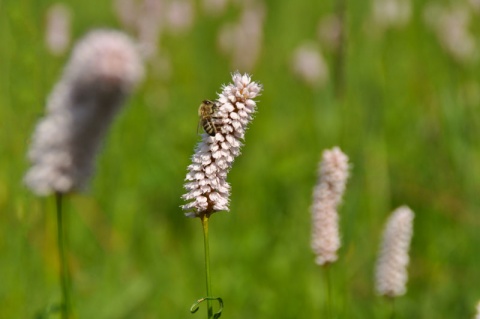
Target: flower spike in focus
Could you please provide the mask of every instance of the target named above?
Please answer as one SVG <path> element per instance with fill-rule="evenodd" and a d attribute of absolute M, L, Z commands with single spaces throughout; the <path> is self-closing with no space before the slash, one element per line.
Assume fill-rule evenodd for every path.
<path fill-rule="evenodd" d="M 192 163 L 188 167 L 185 188 L 188 192 L 181 197 L 189 203 L 182 206 L 188 217 L 200 217 L 205 214 L 209 215 L 218 211 L 229 211 L 230 186 L 227 182 L 226 178 L 235 158 L 240 154 L 240 150 L 246 129 L 256 110 L 255 98 L 261 94 L 262 86 L 256 82 L 252 81 L 249 75 L 236 72 L 232 74 L 232 83 L 223 86 L 216 102 L 215 117 L 215 134 L 202 133 L 202 139 L 196 147 L 195 153 L 192 157 Z"/>

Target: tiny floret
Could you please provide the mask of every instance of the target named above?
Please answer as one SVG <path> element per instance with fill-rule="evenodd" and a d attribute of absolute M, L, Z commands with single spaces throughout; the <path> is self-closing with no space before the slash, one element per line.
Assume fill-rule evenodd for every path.
<path fill-rule="evenodd" d="M 211 214 L 218 211 L 229 211 L 229 204 L 230 186 L 227 182 L 226 178 L 235 158 L 239 155 L 247 126 L 252 119 L 256 109 L 255 98 L 261 94 L 262 86 L 256 82 L 252 81 L 249 75 L 236 72 L 232 76 L 232 83 L 223 86 L 222 91 L 215 102 L 217 107 L 215 118 L 217 130 L 213 136 L 206 133 L 202 134 L 202 141 L 196 146 L 195 153 L 192 157 L 192 164 L 188 166 L 185 188 L 188 192 L 181 197 L 189 203 L 182 206 L 188 217 L 200 217 L 205 214 Z"/>

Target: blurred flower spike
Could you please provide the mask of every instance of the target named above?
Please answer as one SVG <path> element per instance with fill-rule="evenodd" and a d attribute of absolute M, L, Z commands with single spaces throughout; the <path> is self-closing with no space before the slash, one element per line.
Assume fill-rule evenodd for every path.
<path fill-rule="evenodd" d="M 40 197 L 55 193 L 67 193 L 83 189 L 93 173 L 95 157 L 107 128 L 126 98 L 143 77 L 143 66 L 133 42 L 125 34 L 111 30 L 97 30 L 89 33 L 76 44 L 71 57 L 64 70 L 62 77 L 53 90 L 48 100 L 45 117 L 38 123 L 34 133 L 28 155 L 32 165 L 24 179 L 27 186 Z"/>
<path fill-rule="evenodd" d="M 322 88 L 328 81 L 329 75 L 329 71 L 327 63 L 324 58 L 319 49 L 310 43 L 305 43 L 295 49 L 292 58 L 292 68 L 293 72 L 297 77 L 308 85 L 313 88 Z"/>
<path fill-rule="evenodd" d="M 200 217 L 220 211 L 229 211 L 229 204 L 230 186 L 225 179 L 236 157 L 240 155 L 240 150 L 247 126 L 256 110 L 256 104 L 254 100 L 262 90 L 262 86 L 256 82 L 252 81 L 249 75 L 236 72 L 232 75 L 232 83 L 223 86 L 222 90 L 217 99 L 218 110 L 215 116 L 219 124 L 219 131 L 213 137 L 204 132 L 192 158 L 192 164 L 188 166 L 185 188 L 188 192 L 181 197 L 190 202 L 182 206 L 188 217 Z"/>
<path fill-rule="evenodd" d="M 64 54 L 68 48 L 70 41 L 71 17 L 71 12 L 68 6 L 62 3 L 56 3 L 49 8 L 47 12 L 46 24 L 45 41 L 47 47 L 50 52 L 54 55 L 58 56 Z"/>
<path fill-rule="evenodd" d="M 414 214 L 408 206 L 402 206 L 395 210 L 387 222 L 383 235 L 383 240 L 377 263 L 376 274 L 376 289 L 379 295 L 393 298 L 405 294 L 406 290 L 406 284 L 408 277 L 406 268 L 409 262 L 409 255 L 408 253 L 413 232 L 413 224 Z"/>
<path fill-rule="evenodd" d="M 319 265 L 326 265 L 337 261 L 337 252 L 341 245 L 338 222 L 338 215 L 337 208 L 341 201 L 349 174 L 349 169 L 348 158 L 337 146 L 332 149 L 323 151 L 322 159 L 319 169 L 319 180 L 314 190 L 312 212 L 312 236 L 311 247 L 316 256 L 315 262 Z"/>

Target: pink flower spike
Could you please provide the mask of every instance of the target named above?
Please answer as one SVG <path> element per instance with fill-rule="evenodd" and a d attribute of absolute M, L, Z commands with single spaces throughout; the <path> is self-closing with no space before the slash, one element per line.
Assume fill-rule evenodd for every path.
<path fill-rule="evenodd" d="M 215 136 L 211 136 L 206 133 L 202 135 L 202 140 L 196 147 L 196 151 L 192 158 L 194 164 L 188 165 L 187 181 L 194 177 L 198 183 L 193 186 L 191 182 L 187 182 L 184 187 L 188 192 L 181 197 L 190 202 L 182 206 L 188 217 L 199 217 L 219 211 L 229 211 L 230 186 L 227 182 L 226 178 L 235 158 L 240 154 L 239 148 L 244 137 L 244 133 L 252 117 L 249 113 L 239 111 L 248 105 L 254 113 L 257 105 L 251 98 L 258 96 L 262 89 L 261 85 L 256 82 L 252 82 L 249 75 L 236 72 L 231 75 L 233 83 L 223 86 L 216 102 L 218 107 L 216 117 L 220 127 Z"/>

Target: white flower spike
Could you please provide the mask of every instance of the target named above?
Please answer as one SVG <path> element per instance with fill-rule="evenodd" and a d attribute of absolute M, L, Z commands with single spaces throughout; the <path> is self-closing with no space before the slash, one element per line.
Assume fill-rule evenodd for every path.
<path fill-rule="evenodd" d="M 408 277 L 407 268 L 409 261 L 409 255 L 408 253 L 413 232 L 413 225 L 414 213 L 408 206 L 401 206 L 394 211 L 388 220 L 383 235 L 383 239 L 376 270 L 376 289 L 378 293 L 383 296 L 387 296 L 393 298 L 405 294 L 406 290 L 406 285 Z"/>
<path fill-rule="evenodd" d="M 312 208 L 312 236 L 311 247 L 316 256 L 315 262 L 319 265 L 326 265 L 337 261 L 337 252 L 341 245 L 338 222 L 338 215 L 337 208 L 341 201 L 349 174 L 349 169 L 348 158 L 337 146 L 332 149 L 323 151 L 322 159 L 319 169 L 319 180 L 314 190 L 314 200 Z"/>
<path fill-rule="evenodd" d="M 217 101 L 218 110 L 215 117 L 219 127 L 217 132 L 213 137 L 205 133 L 196 148 L 195 153 L 192 157 L 192 164 L 188 166 L 185 188 L 188 192 L 181 197 L 189 202 L 181 207 L 186 211 L 186 215 L 190 217 L 200 217 L 219 211 L 229 211 L 230 186 L 227 182 L 226 178 L 235 158 L 239 155 L 247 126 L 256 110 L 256 104 L 254 100 L 262 90 L 262 86 L 256 82 L 252 81 L 249 75 L 236 72 L 232 74 L 232 83 L 223 86 Z"/>
<path fill-rule="evenodd" d="M 38 123 L 34 133 L 28 155 L 32 165 L 24 179 L 27 186 L 40 197 L 55 193 L 67 193 L 83 189 L 93 173 L 95 157 L 108 126 L 126 98 L 143 76 L 143 65 L 133 42 L 121 32 L 109 30 L 97 30 L 91 32 L 78 42 L 60 80 L 56 85 L 48 100 L 46 116 Z"/>

